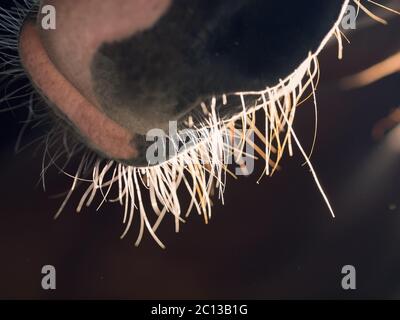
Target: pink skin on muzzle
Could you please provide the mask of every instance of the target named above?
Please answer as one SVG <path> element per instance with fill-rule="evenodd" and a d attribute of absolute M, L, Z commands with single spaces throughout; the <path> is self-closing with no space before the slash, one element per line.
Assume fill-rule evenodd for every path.
<path fill-rule="evenodd" d="M 27 20 L 22 29 L 20 37 L 20 55 L 24 66 L 32 81 L 49 100 L 71 121 L 82 136 L 87 139 L 89 145 L 114 159 L 129 160 L 136 158 L 138 153 L 132 142 L 134 134 L 112 120 L 104 114 L 93 92 L 90 71 L 91 60 L 97 49 L 103 44 L 123 39 L 150 28 L 167 12 L 172 0 L 50 0 L 41 2 L 41 6 L 52 5 L 56 8 L 56 30 L 44 30 L 41 26 L 41 15 L 39 15 L 37 23 Z"/>

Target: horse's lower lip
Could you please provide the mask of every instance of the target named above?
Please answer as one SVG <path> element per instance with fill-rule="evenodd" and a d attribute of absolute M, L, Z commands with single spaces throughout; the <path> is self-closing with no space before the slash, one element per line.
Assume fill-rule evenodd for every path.
<path fill-rule="evenodd" d="M 50 60 L 42 44 L 35 25 L 31 20 L 27 20 L 24 25 L 21 31 L 19 48 L 22 63 L 33 83 L 39 90 L 68 120 L 88 142 L 90 146 L 111 158 L 116 159 L 130 160 L 136 158 L 138 155 L 135 145 L 132 144 L 133 135 L 125 129 L 107 117 L 88 101 L 72 84 L 67 81 Z"/>

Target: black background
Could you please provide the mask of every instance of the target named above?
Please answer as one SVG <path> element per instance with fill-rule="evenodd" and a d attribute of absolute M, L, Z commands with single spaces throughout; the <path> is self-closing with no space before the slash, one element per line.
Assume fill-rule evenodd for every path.
<path fill-rule="evenodd" d="M 400 103 L 400 75 L 396 74 L 368 87 L 347 92 L 338 85 L 342 78 L 370 66 L 400 49 L 399 35 L 400 17 L 386 27 L 378 25 L 349 34 L 351 45 L 346 45 L 344 61 L 336 60 L 337 47 L 335 42 L 321 56 L 322 79 L 318 94 L 320 113 L 317 147 L 312 160 L 336 212 L 336 219 L 332 219 L 313 181 L 298 152 L 292 159 L 287 156 L 282 164 L 283 169 L 271 178 L 264 178 L 260 185 L 255 184 L 263 163 L 257 164 L 257 172 L 250 177 L 228 182 L 224 206 L 215 204 L 211 225 L 204 225 L 202 217 L 193 214 L 179 235 L 173 233 L 173 220 L 167 220 L 160 230 L 160 236 L 167 246 L 167 250 L 160 250 L 148 235 L 139 248 L 134 248 L 135 232 L 131 232 L 125 240 L 118 240 L 122 229 L 122 213 L 119 207 L 107 205 L 98 213 L 93 206 L 79 215 L 74 210 L 79 191 L 57 222 L 52 219 L 61 201 L 50 196 L 68 188 L 69 180 L 53 171 L 48 174 L 48 190 L 44 193 L 39 183 L 41 154 L 35 156 L 32 148 L 15 156 L 13 149 L 21 124 L 23 112 L 0 114 L 0 298 L 76 298 L 182 299 L 345 298 L 400 298 L 400 154 L 388 155 L 384 140 L 374 141 L 371 134 L 374 125 Z M 298 111 L 296 129 L 305 146 L 309 148 L 313 133 L 313 107 L 311 101 Z M 41 290 L 41 267 L 48 263 L 57 268 L 57 290 L 50 292 Z M 341 289 L 341 268 L 349 263 L 357 268 L 357 290 L 350 292 Z"/>

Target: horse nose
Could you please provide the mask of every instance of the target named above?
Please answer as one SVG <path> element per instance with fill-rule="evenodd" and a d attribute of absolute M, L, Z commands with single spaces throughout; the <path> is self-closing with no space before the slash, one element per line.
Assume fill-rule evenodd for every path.
<path fill-rule="evenodd" d="M 50 104 L 86 143 L 91 148 L 108 157 L 131 163 L 145 163 L 144 158 L 147 145 L 147 135 L 152 128 L 167 130 L 170 122 L 175 120 L 184 127 L 187 120 L 195 118 L 195 126 L 204 124 L 204 115 L 198 106 L 214 97 L 230 97 L 228 106 L 218 107 L 218 117 L 225 118 L 239 115 L 243 109 L 236 93 L 246 91 L 257 91 L 278 85 L 280 79 L 286 78 L 306 59 L 310 52 L 316 50 L 337 20 L 342 5 L 332 1 L 308 0 L 306 10 L 304 1 L 292 1 L 289 8 L 286 2 L 259 0 L 216 0 L 212 1 L 196 0 L 108 0 L 42 0 L 40 4 L 36 27 L 30 18 L 26 20 L 20 34 L 20 54 L 22 62 L 32 81 Z M 43 28 L 43 16 L 39 13 L 47 6 L 52 6 L 56 13 L 56 30 Z M 253 101 L 244 107 L 251 108 Z"/>
<path fill-rule="evenodd" d="M 171 0 L 121 0 L 117 2 L 113 0 L 70 0 L 66 1 L 60 0 L 47 0 L 41 2 L 41 8 L 52 4 L 56 10 L 56 30 L 47 30 L 40 27 L 42 15 L 38 15 L 38 24 L 42 43 L 50 59 L 61 74 L 84 96 L 95 106 L 116 121 L 127 118 L 128 114 L 123 116 L 118 112 L 118 108 L 122 108 L 117 98 L 122 93 L 118 88 L 118 83 L 121 79 L 114 74 L 110 77 L 100 74 L 105 71 L 99 69 L 99 73 L 93 72 L 92 66 L 100 48 L 107 43 L 115 43 L 131 37 L 152 28 L 167 11 L 171 4 Z M 96 77 L 105 77 L 110 83 L 106 85 L 105 94 L 100 94 Z M 120 121 L 125 123 L 126 127 L 136 133 L 138 128 L 126 121 Z M 130 101 L 124 101 L 126 109 L 135 108 Z M 132 88 L 141 81 L 138 77 L 132 84 Z M 109 63 L 117 63 L 117 61 L 109 61 Z M 135 61 L 136 65 L 142 62 Z M 110 104 L 111 95 L 113 100 Z"/>
<path fill-rule="evenodd" d="M 60 71 L 84 96 L 109 117 L 130 131 L 142 134 L 153 128 L 166 128 L 169 121 L 178 119 L 209 96 L 239 91 L 246 87 L 255 90 L 259 90 L 287 75 L 305 58 L 319 34 L 323 35 L 328 30 L 320 27 L 331 7 L 316 0 L 308 0 L 311 16 L 295 14 L 304 4 L 292 3 L 290 9 L 276 1 L 254 0 L 216 0 L 212 1 L 194 0 L 91 0 L 84 1 L 75 0 L 50 0 L 42 2 L 42 6 L 52 4 L 57 8 L 57 30 L 41 30 L 44 45 L 51 59 Z M 337 16 L 337 10 L 332 10 L 332 18 Z"/>

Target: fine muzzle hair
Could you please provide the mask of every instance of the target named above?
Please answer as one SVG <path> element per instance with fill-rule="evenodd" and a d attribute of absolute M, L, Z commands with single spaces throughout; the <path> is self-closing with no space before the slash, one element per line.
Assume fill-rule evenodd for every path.
<path fill-rule="evenodd" d="M 176 232 L 192 211 L 197 211 L 207 223 L 211 217 L 212 195 L 223 200 L 227 173 L 234 176 L 241 173 L 229 169 L 231 157 L 245 174 L 245 159 L 262 157 L 265 161 L 264 175 L 273 175 L 286 150 L 292 156 L 295 145 L 300 150 L 332 215 L 333 210 L 319 182 L 312 165 L 293 128 L 297 108 L 308 98 L 314 98 L 319 76 L 318 56 L 331 38 L 338 38 L 340 57 L 342 49 L 342 34 L 340 26 L 350 0 L 323 1 L 213 0 L 49 0 L 37 1 L 23 0 L 11 11 L 2 14 L 2 32 L 11 32 L 2 42 L 17 53 L 9 64 L 14 67 L 6 75 L 25 74 L 34 88 L 29 100 L 30 120 L 35 120 L 34 104 L 45 105 L 45 115 L 55 127 L 45 137 L 45 159 L 49 158 L 49 165 L 43 165 L 43 174 L 50 165 L 55 165 L 72 178 L 72 185 L 56 217 L 62 212 L 74 191 L 81 185 L 88 185 L 77 207 L 78 212 L 95 202 L 97 194 L 101 198 L 98 209 L 106 202 L 117 202 L 123 207 L 124 237 L 130 229 L 135 213 L 139 214 L 139 236 L 134 244 L 139 245 L 146 228 L 160 246 L 165 247 L 155 233 L 163 219 L 170 214 L 175 221 Z M 43 16 L 49 6 L 56 8 L 56 29 L 46 29 L 42 27 Z M 65 171 L 66 166 L 56 164 L 63 155 L 69 164 L 72 157 L 82 157 L 73 174 Z M 190 198 L 188 207 L 183 210 L 180 195 L 185 189 Z M 160 131 L 167 132 L 165 140 L 154 149 L 154 143 Z M 171 134 L 171 122 L 176 126 L 176 132 Z M 155 213 L 154 218 L 148 215 L 149 208 Z"/>

